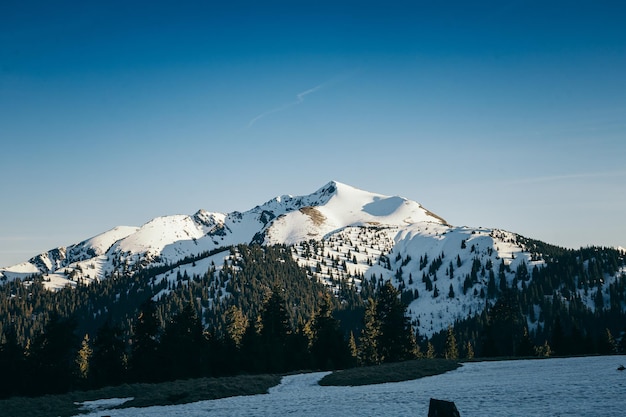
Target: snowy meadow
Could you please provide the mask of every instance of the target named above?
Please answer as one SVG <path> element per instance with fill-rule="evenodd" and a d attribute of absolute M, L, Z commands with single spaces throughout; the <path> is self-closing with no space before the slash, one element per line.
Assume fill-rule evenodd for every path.
<path fill-rule="evenodd" d="M 525 417 L 532 416 L 623 416 L 626 409 L 626 371 L 621 372 L 616 369 L 622 363 L 626 364 L 626 356 L 605 356 L 603 357 L 567 358 L 467 363 L 460 368 L 445 374 L 404 382 L 355 387 L 321 387 L 317 383 L 326 373 L 311 373 L 284 377 L 280 385 L 271 389 L 268 395 L 236 397 L 172 406 L 120 409 L 107 409 L 105 414 L 113 417 L 150 416 L 164 415 L 185 417 L 200 416 L 282 416 L 288 414 L 302 416 L 375 416 L 386 415 L 427 416 L 430 397 L 454 401 L 462 417 L 495 416 Z M 104 409 L 121 401 L 85 402 L 85 409 L 92 409 L 88 416 L 102 416 Z"/>

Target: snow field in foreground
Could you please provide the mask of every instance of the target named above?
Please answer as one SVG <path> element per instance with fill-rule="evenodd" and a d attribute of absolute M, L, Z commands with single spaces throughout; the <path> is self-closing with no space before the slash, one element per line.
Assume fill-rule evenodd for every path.
<path fill-rule="evenodd" d="M 184 405 L 112 410 L 107 410 L 105 414 L 115 417 L 175 416 L 182 417 L 209 416 L 283 416 L 288 414 L 302 416 L 378 416 L 382 415 L 411 416 L 427 416 L 430 397 L 455 401 L 462 417 L 506 416 L 513 417 L 544 416 L 622 416 L 626 407 L 626 372 L 617 371 L 617 366 L 626 362 L 626 356 L 597 357 L 467 363 L 457 370 L 444 374 L 411 381 L 356 387 L 322 387 L 316 384 L 326 373 L 303 374 L 284 377 L 280 385 L 271 389 L 269 394 L 198 402 Z M 103 415 L 100 411 L 86 415 L 92 417 Z"/>

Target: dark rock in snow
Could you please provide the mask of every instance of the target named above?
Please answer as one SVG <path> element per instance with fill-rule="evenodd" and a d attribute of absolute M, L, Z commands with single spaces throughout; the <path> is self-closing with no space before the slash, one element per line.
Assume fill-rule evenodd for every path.
<path fill-rule="evenodd" d="M 429 408 L 428 417 L 460 417 L 459 411 L 457 409 L 454 402 L 453 402 L 431 398 L 430 401 Z"/>

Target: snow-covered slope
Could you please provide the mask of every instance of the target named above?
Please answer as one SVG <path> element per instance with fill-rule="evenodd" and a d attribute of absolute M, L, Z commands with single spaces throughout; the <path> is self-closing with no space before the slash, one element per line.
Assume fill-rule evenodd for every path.
<path fill-rule="evenodd" d="M 442 219 L 430 213 L 418 204 L 400 197 L 390 197 L 364 191 L 333 181 L 309 195 L 296 197 L 288 195 L 277 197 L 246 212 L 213 213 L 201 210 L 193 215 L 177 215 L 158 217 L 139 227 L 119 227 L 75 245 L 57 248 L 35 257 L 26 262 L 0 270 L 0 278 L 7 280 L 18 278 L 23 279 L 36 274 L 43 274 L 51 289 L 82 280 L 102 279 L 123 268 L 140 267 L 173 264 L 180 260 L 231 245 L 253 243 L 283 243 L 290 244 L 313 238 L 320 239 L 332 232 L 348 226 L 371 224 L 405 225 L 415 222 L 429 221 L 439 223 L 445 223 Z"/>
<path fill-rule="evenodd" d="M 404 299 L 409 305 L 409 311 L 420 334 L 429 336 L 445 328 L 454 321 L 482 311 L 485 307 L 485 299 L 491 275 L 495 281 L 501 268 L 508 286 L 516 285 L 521 289 L 522 282 L 514 282 L 518 268 L 525 268 L 530 273 L 534 267 L 543 267 L 544 261 L 529 252 L 515 234 L 495 229 L 456 227 L 441 223 L 419 222 L 403 226 L 389 225 L 370 225 L 344 228 L 328 236 L 322 241 L 304 241 L 292 246 L 293 257 L 308 271 L 311 277 L 330 285 L 340 297 L 341 287 L 347 285 L 362 287 L 364 281 L 371 286 L 390 280 L 402 293 Z"/>
<path fill-rule="evenodd" d="M 308 199 L 305 206 L 298 207 L 298 211 L 291 211 L 278 218 L 266 231 L 267 242 L 291 244 L 310 239 L 320 239 L 329 234 L 347 226 L 388 225 L 402 226 L 418 222 L 433 222 L 445 224 L 444 220 L 428 211 L 415 202 L 399 197 L 389 197 L 364 191 L 336 182 L 332 182 L 318 191 L 312 196 L 319 196 L 318 200 L 312 202 Z"/>
<path fill-rule="evenodd" d="M 68 268 L 73 269 L 82 261 L 88 261 L 103 255 L 111 248 L 114 243 L 131 235 L 137 231 L 138 227 L 118 226 L 108 231 L 74 245 L 66 247 L 60 247 L 38 255 L 25 262 L 6 268 L 0 269 L 0 276 L 3 280 L 24 279 L 34 275 L 53 273 L 59 270 Z"/>
<path fill-rule="evenodd" d="M 48 289 L 55 289 L 132 273 L 148 267 L 165 266 L 167 271 L 158 276 L 157 280 L 171 280 L 180 275 L 192 276 L 205 273 L 210 265 L 221 265 L 230 251 L 220 251 L 234 245 L 252 243 L 289 245 L 294 259 L 307 270 L 309 277 L 325 283 L 340 297 L 346 287 L 360 289 L 379 285 L 388 279 L 399 289 L 421 334 L 430 335 L 458 320 L 485 309 L 485 296 L 497 277 L 497 286 L 506 281 L 507 287 L 524 285 L 517 277 L 531 277 L 531 271 L 544 265 L 541 254 L 531 253 L 517 234 L 495 229 L 454 227 L 416 202 L 400 197 L 367 192 L 333 180 L 310 195 L 277 197 L 245 212 L 217 213 L 200 210 L 194 214 L 158 217 L 139 227 L 119 227 L 74 245 L 51 250 L 20 264 L 0 270 L 0 280 L 26 279 L 41 274 Z M 590 293 L 581 295 L 583 302 L 593 305 Z"/>

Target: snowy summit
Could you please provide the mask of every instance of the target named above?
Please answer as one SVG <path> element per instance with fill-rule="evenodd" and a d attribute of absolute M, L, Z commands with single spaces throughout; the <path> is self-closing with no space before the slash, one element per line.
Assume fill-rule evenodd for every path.
<path fill-rule="evenodd" d="M 485 294 L 493 283 L 494 271 L 510 286 L 522 285 L 515 276 L 530 276 L 534 268 L 542 268 L 546 263 L 527 238 L 503 230 L 452 226 L 414 201 L 365 191 L 336 181 L 331 181 L 310 195 L 276 197 L 245 212 L 219 213 L 200 210 L 194 214 L 158 217 L 139 227 L 120 226 L 74 245 L 53 249 L 20 264 L 0 270 L 0 280 L 29 279 L 36 275 L 42 276 L 48 290 L 134 273 L 142 269 L 159 266 L 170 270 L 158 276 L 156 280 L 170 280 L 177 275 L 198 276 L 206 272 L 210 265 L 221 265 L 230 254 L 229 248 L 239 244 L 287 245 L 297 263 L 306 270 L 310 278 L 324 283 L 337 293 L 341 281 L 359 289 L 363 280 L 380 283 L 388 280 L 402 292 L 415 325 L 421 334 L 430 335 L 459 320 L 485 309 Z M 583 302 L 593 307 L 590 293 L 581 295 Z M 607 285 L 615 278 L 607 277 Z"/>

